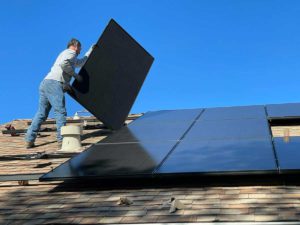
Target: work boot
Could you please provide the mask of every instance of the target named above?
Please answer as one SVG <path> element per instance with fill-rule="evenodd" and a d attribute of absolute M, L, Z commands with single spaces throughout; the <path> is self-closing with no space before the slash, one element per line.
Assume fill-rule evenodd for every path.
<path fill-rule="evenodd" d="M 26 145 L 26 149 L 34 148 L 35 146 L 34 142 L 26 142 L 25 147 Z"/>

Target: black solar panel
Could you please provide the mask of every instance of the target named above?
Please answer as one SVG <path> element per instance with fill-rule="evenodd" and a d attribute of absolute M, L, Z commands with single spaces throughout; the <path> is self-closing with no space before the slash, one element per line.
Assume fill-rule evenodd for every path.
<path fill-rule="evenodd" d="M 288 103 L 284 104 L 272 104 L 266 105 L 267 112 L 268 114 L 268 118 L 292 118 L 290 117 L 300 118 L 300 103 Z"/>
<path fill-rule="evenodd" d="M 174 150 L 157 171 L 159 173 L 227 173 L 247 171 L 252 172 L 263 171 L 276 172 L 276 166 L 271 139 L 270 131 L 264 107 L 262 106 L 253 106 L 249 107 L 240 107 L 216 108 L 206 109 L 183 139 Z"/>
<path fill-rule="evenodd" d="M 205 111 L 202 116 L 201 114 L 200 120 L 218 120 L 237 119 L 241 119 L 258 118 L 265 119 L 266 115 L 264 106 L 238 106 L 236 107 L 227 107 L 209 108 L 205 110 Z"/>
<path fill-rule="evenodd" d="M 190 141 L 193 140 L 202 140 L 225 139 L 236 139 L 236 140 L 240 139 L 261 138 L 270 139 L 270 133 L 267 120 L 265 119 L 246 119 L 224 120 L 219 120 L 211 121 L 213 120 L 207 121 L 201 120 L 201 116 L 199 121 L 198 120 L 186 136 L 185 139 Z"/>
<path fill-rule="evenodd" d="M 127 126 L 122 128 L 81 154 L 70 160 L 44 176 L 40 180 L 50 180 L 72 178 L 81 178 L 85 177 L 102 178 L 145 176 L 150 177 L 163 175 L 192 174 L 200 174 L 204 175 L 215 174 L 226 174 L 255 173 L 274 174 L 280 170 L 277 166 L 276 157 L 277 155 L 281 171 L 299 171 L 299 156 L 297 147 L 300 143 L 300 138 L 292 138 L 290 142 L 286 143 L 275 137 L 273 146 L 272 138 L 264 107 L 259 105 L 252 107 L 239 107 L 183 110 L 166 110 L 147 113 Z"/>
<path fill-rule="evenodd" d="M 136 120 L 135 124 L 143 122 L 143 123 L 150 122 L 150 123 L 155 122 L 159 122 L 163 123 L 181 121 L 194 121 L 199 114 L 204 110 L 200 108 L 201 109 L 191 109 L 171 110 L 165 110 L 155 111 L 149 112 L 144 115 Z"/>
<path fill-rule="evenodd" d="M 158 165 L 168 152 L 175 144 L 175 142 L 145 142 L 143 143 L 109 144 L 97 144 L 63 164 L 51 172 L 45 175 L 40 179 L 45 180 L 57 180 L 71 178 L 97 177 L 126 176 L 135 176 L 143 174 L 146 175 L 151 175 L 152 172 Z"/>
<path fill-rule="evenodd" d="M 243 172 L 247 171 L 251 172 L 264 171 L 269 171 L 276 172 L 276 166 L 274 156 L 273 154 L 271 141 L 267 139 L 245 139 L 243 140 L 221 140 L 197 141 L 183 140 L 177 147 L 167 160 L 162 165 L 157 172 L 160 173 L 204 173 L 217 172 L 222 173 Z"/>
<path fill-rule="evenodd" d="M 300 170 L 300 137 L 290 137 L 287 139 L 285 139 L 281 137 L 275 137 L 274 140 L 274 145 L 276 150 L 280 168 L 282 172 L 290 170 Z"/>
<path fill-rule="evenodd" d="M 157 122 L 142 124 L 144 125 L 137 124 L 133 124 L 127 127 L 122 128 L 102 141 L 104 143 L 112 143 L 133 142 L 154 141 L 175 140 L 179 140 L 183 134 L 189 127 L 192 123 L 192 121 L 185 121 L 183 122 L 175 122 L 161 123 Z"/>
<path fill-rule="evenodd" d="M 179 140 L 186 130 L 190 127 L 193 122 L 197 117 L 203 110 L 201 109 L 196 109 L 192 110 L 168 110 L 152 112 L 147 113 L 133 122 L 127 127 L 122 128 L 102 141 L 102 143 L 113 143 L 134 142 L 155 141 L 160 141 Z"/>
<path fill-rule="evenodd" d="M 79 73 L 83 78 L 82 82 L 75 81 L 72 86 L 73 90 L 72 97 L 88 110 L 108 127 L 112 129 L 118 129 L 123 126 L 125 120 L 136 98 L 150 68 L 154 59 L 146 50 L 142 47 L 125 31 L 112 19 L 105 29 L 98 42 L 96 47 L 91 54 L 87 62 L 81 69 Z"/>
<path fill-rule="evenodd" d="M 58 167 L 53 171 L 47 174 L 40 179 L 44 180 L 73 178 L 92 177 L 128 176 L 136 176 L 142 174 L 149 176 L 178 142 L 169 140 L 179 140 L 197 117 L 202 111 L 202 109 L 196 109 L 194 110 L 186 110 L 178 111 L 170 110 L 154 112 L 150 112 L 130 123 L 128 127 L 124 127 L 109 136 L 98 144 Z"/>

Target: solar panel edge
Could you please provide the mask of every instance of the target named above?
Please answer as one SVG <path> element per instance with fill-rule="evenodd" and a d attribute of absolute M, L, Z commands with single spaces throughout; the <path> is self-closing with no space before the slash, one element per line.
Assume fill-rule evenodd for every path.
<path fill-rule="evenodd" d="M 79 180 L 77 181 L 90 180 L 104 180 L 129 179 L 144 179 L 167 178 L 176 178 L 180 177 L 183 178 L 185 177 L 204 178 L 222 176 L 226 177 L 244 175 L 242 176 L 261 175 L 278 175 L 280 178 L 282 175 L 299 174 L 300 170 L 286 170 L 282 172 L 284 173 L 279 173 L 275 170 L 254 170 L 252 171 L 228 171 L 206 172 L 174 173 L 166 173 L 154 174 L 150 173 L 144 174 L 143 173 L 131 175 L 121 175 L 99 176 L 95 176 L 91 175 L 87 176 L 67 177 L 40 177 L 39 180 L 40 182 L 59 181 L 65 181 L 70 180 L 74 181 Z"/>
<path fill-rule="evenodd" d="M 144 47 L 140 44 L 121 26 L 112 18 L 111 18 L 107 26 L 111 23 L 114 23 L 116 25 L 125 33 L 137 44 L 153 59 L 152 62 L 152 64 L 155 59 Z"/>

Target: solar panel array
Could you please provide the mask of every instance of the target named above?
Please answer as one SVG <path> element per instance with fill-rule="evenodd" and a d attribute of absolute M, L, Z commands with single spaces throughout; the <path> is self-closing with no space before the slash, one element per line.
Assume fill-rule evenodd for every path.
<path fill-rule="evenodd" d="M 247 173 L 274 174 L 294 172 L 300 171 L 299 149 L 300 137 L 294 137 L 288 142 L 284 142 L 282 138 L 272 138 L 270 127 L 268 119 L 276 117 L 300 117 L 300 104 L 279 105 L 232 107 L 201 109 L 177 110 L 166 110 L 149 112 L 111 135 L 42 177 L 41 180 L 79 179 L 88 177 L 97 178 L 111 178 L 124 177 L 173 175 L 182 174 L 201 174 L 205 175 L 216 174 L 236 174 Z M 284 114 L 279 110 L 283 108 Z"/>
<path fill-rule="evenodd" d="M 266 119 L 264 107 L 250 106 L 248 107 L 235 107 L 207 109 L 198 119 L 182 141 L 159 169 L 158 172 L 163 173 L 171 173 L 175 172 L 182 173 L 192 172 L 196 173 L 203 172 L 243 171 L 276 170 L 276 166 L 273 153 L 269 127 Z"/>

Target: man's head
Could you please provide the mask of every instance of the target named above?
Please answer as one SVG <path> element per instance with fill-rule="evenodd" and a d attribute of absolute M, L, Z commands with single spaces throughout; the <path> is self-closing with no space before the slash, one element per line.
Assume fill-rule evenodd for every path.
<path fill-rule="evenodd" d="M 75 51 L 76 51 L 77 55 L 79 55 L 81 50 L 81 45 L 80 41 L 74 38 L 72 38 L 68 43 L 67 48 L 71 49 Z"/>

